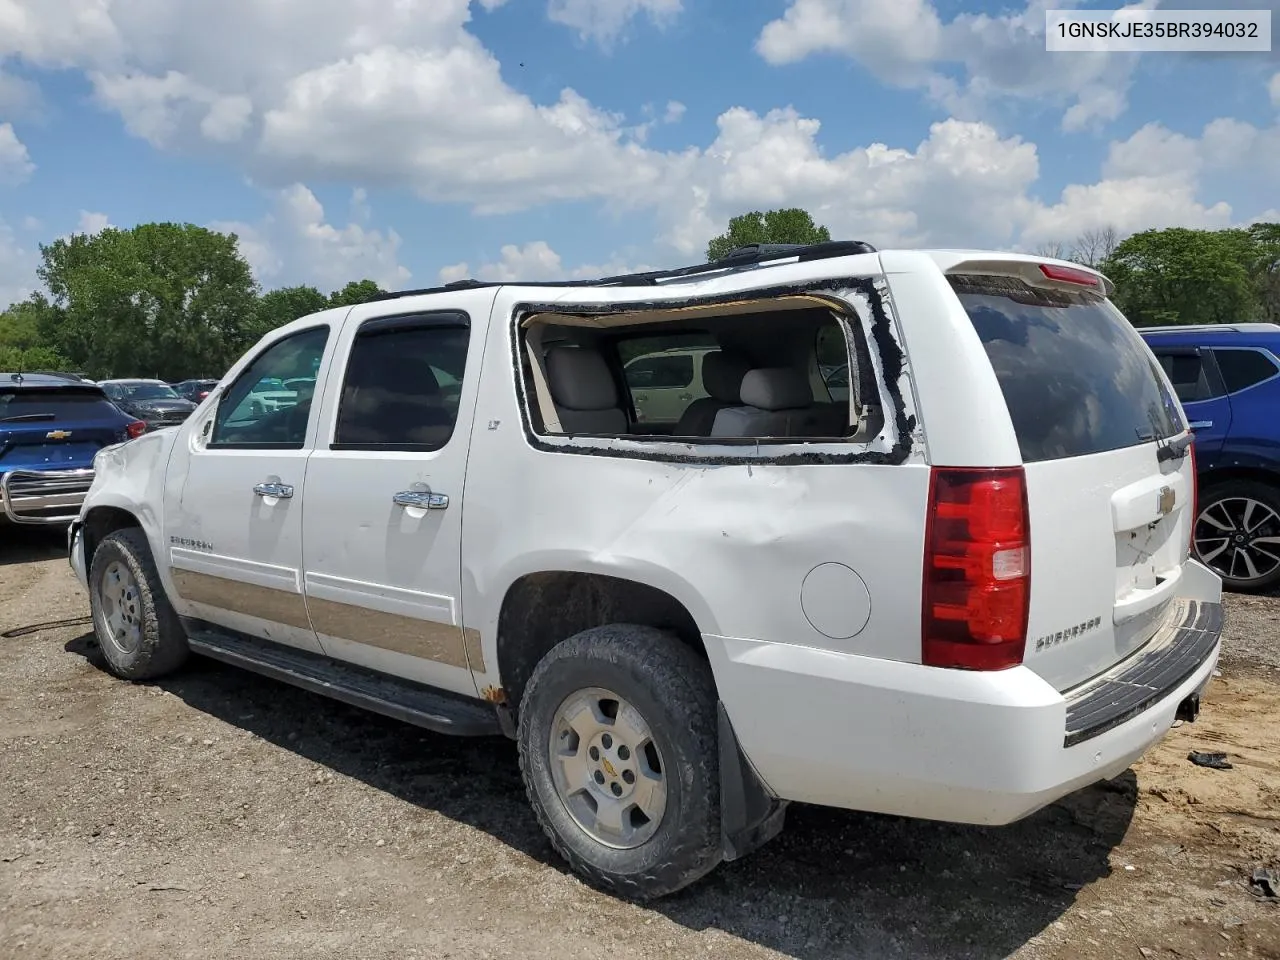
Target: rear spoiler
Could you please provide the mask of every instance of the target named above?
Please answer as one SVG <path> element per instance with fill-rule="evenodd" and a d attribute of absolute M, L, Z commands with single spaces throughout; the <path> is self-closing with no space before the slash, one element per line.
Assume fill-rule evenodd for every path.
<path fill-rule="evenodd" d="M 1031 285 L 1065 289 L 1093 288 L 1098 293 L 1110 298 L 1115 289 L 1115 284 L 1099 271 L 1080 264 L 1057 259 L 1015 254 L 1002 254 L 998 255 L 957 253 L 953 256 L 935 255 L 934 259 L 945 274 L 975 274 L 1005 276 L 1020 279 Z"/>

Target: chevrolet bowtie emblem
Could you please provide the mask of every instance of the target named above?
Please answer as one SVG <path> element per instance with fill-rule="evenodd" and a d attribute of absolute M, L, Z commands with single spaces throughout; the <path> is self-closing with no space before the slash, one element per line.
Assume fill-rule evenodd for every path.
<path fill-rule="evenodd" d="M 72 431 L 56 430 L 46 432 L 46 439 L 57 440 L 63 440 L 68 438 L 72 435 Z"/>

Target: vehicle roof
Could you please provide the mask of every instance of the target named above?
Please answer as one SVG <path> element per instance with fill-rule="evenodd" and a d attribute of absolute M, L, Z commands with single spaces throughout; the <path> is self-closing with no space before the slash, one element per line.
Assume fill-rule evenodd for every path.
<path fill-rule="evenodd" d="M 1152 327 L 1141 327 L 1137 330 L 1148 342 L 1164 345 L 1193 343 L 1197 345 L 1212 347 L 1251 346 L 1264 347 L 1274 350 L 1280 348 L 1280 324 L 1247 322 L 1236 324 L 1192 325 Z"/>
<path fill-rule="evenodd" d="M 19 389 L 41 387 L 65 387 L 93 389 L 97 386 L 95 383 L 83 380 L 76 377 L 45 373 L 33 373 L 5 372 L 0 374 L 0 388 L 10 389 L 15 388 Z"/>
<path fill-rule="evenodd" d="M 169 384 L 162 380 L 149 378 L 117 378 L 113 379 L 99 381 L 104 384 L 158 384 L 168 386 Z"/>
<path fill-rule="evenodd" d="M 916 271 L 933 267 L 947 274 L 964 270 L 1007 272 L 1011 275 L 1025 275 L 1037 265 L 1053 265 L 1097 276 L 1103 291 L 1109 295 L 1114 286 L 1103 274 L 1089 267 L 1069 261 L 1013 252 L 975 249 L 879 250 L 861 241 L 836 241 L 811 245 L 757 245 L 742 248 L 715 262 L 688 267 L 588 280 L 525 282 L 463 280 L 437 287 L 387 293 L 356 307 L 332 307 L 294 320 L 266 335 L 275 338 L 326 322 L 341 323 L 349 312 L 395 300 L 406 310 L 418 309 L 411 299 L 464 290 L 510 288 L 519 292 L 515 296 L 539 303 L 555 302 L 570 313 L 577 305 L 605 301 L 621 303 L 730 294 L 760 285 L 760 271 L 767 270 L 772 281 L 781 286 L 832 277 Z"/>

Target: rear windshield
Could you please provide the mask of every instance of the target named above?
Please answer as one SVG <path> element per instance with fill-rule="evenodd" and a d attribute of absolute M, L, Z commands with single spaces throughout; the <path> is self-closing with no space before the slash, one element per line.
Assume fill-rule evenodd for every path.
<path fill-rule="evenodd" d="M 1001 387 L 1025 462 L 1065 458 L 1118 449 L 1177 435 L 1183 429 L 1180 411 L 1138 334 L 1109 301 L 1092 293 L 1043 289 L 1012 278 L 967 275 L 949 278 L 983 343 Z"/>
<path fill-rule="evenodd" d="M 0 391 L 0 423 L 27 420 L 85 420 L 120 419 L 120 413 L 105 397 L 102 393 L 94 390 L 53 388 L 16 391 Z"/>

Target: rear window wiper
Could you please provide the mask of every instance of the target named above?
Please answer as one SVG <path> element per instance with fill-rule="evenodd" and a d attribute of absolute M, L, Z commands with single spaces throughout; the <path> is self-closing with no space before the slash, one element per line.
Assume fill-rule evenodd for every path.
<path fill-rule="evenodd" d="M 0 422 L 40 421 L 52 420 L 56 418 L 54 413 L 33 413 L 31 414 L 18 415 L 0 418 Z"/>
<path fill-rule="evenodd" d="M 1180 459 L 1184 456 L 1195 438 L 1189 433 L 1175 440 L 1167 440 L 1160 442 L 1157 448 L 1157 458 L 1158 462 Z"/>

